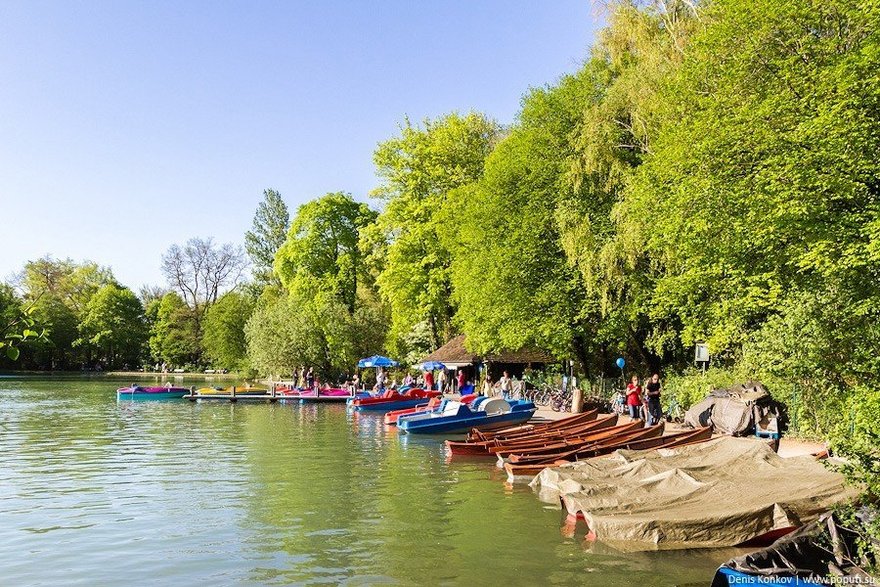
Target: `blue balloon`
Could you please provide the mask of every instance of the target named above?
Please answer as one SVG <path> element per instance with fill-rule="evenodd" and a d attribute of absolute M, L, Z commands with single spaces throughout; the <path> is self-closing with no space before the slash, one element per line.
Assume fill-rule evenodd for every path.
<path fill-rule="evenodd" d="M 623 369 L 625 365 L 625 361 L 624 358 L 621 357 L 616 360 L 616 365 L 619 367 L 617 368 Z"/>

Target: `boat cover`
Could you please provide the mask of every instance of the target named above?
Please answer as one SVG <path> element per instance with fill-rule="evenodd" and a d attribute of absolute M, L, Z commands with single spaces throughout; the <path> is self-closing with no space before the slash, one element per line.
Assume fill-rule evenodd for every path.
<path fill-rule="evenodd" d="M 844 527 L 831 512 L 824 514 L 817 520 L 778 540 L 768 547 L 753 553 L 735 558 L 723 565 L 716 575 L 711 587 L 725 587 L 734 583 L 744 583 L 744 581 L 731 581 L 723 570 L 728 569 L 751 576 L 765 578 L 796 577 L 811 585 L 873 584 L 867 572 L 858 566 L 855 545 L 859 533 Z M 841 580 L 843 576 L 851 580 Z"/>
<path fill-rule="evenodd" d="M 544 470 L 530 483 L 542 500 L 557 504 L 562 500 L 570 515 L 582 514 L 597 539 L 628 551 L 660 549 L 733 546 L 776 530 L 800 526 L 815 519 L 833 505 L 854 496 L 855 492 L 844 484 L 843 476 L 809 456 L 789 458 L 780 458 L 766 442 L 752 438 L 720 437 L 707 442 L 678 448 L 636 451 L 620 450 L 609 455 Z"/>
<path fill-rule="evenodd" d="M 713 390 L 705 399 L 689 408 L 685 415 L 685 424 L 695 428 L 712 425 L 715 433 L 736 436 L 751 434 L 757 430 L 774 433 L 782 432 L 783 406 L 774 400 L 760 382 L 749 382 L 737 384 L 729 388 Z"/>

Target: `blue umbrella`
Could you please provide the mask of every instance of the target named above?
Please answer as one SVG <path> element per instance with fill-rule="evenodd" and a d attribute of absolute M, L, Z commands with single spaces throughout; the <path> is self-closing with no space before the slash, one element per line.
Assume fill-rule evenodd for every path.
<path fill-rule="evenodd" d="M 428 371 L 443 370 L 447 368 L 442 362 L 436 361 L 427 361 L 422 364 L 421 367 L 423 371 Z"/>
<path fill-rule="evenodd" d="M 392 359 L 382 356 L 375 355 L 375 356 L 362 359 L 358 362 L 358 367 L 361 368 L 388 367 L 394 367 L 398 366 L 398 362 Z"/>

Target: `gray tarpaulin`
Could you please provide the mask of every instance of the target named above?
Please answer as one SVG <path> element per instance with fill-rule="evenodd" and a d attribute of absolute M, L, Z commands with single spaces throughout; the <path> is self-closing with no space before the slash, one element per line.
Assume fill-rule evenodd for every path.
<path fill-rule="evenodd" d="M 751 381 L 723 389 L 713 390 L 705 399 L 689 408 L 685 415 L 685 424 L 694 428 L 712 425 L 715 433 L 735 436 L 752 434 L 756 428 L 769 432 L 779 432 L 779 421 L 782 411 L 781 405 L 774 401 L 761 383 Z"/>
<path fill-rule="evenodd" d="M 766 443 L 756 439 L 721 437 L 705 443 L 678 448 L 641 451 L 618 451 L 610 455 L 543 470 L 531 483 L 542 500 L 558 504 L 561 498 L 569 514 L 582 514 L 597 539 L 623 550 L 733 546 L 774 530 L 799 526 L 814 519 L 833 505 L 855 495 L 854 490 L 845 487 L 843 477 L 811 457 L 780 458 Z"/>

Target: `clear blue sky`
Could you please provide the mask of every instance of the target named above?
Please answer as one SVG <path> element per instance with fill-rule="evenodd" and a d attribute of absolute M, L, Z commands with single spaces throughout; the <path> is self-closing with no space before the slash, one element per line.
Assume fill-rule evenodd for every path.
<path fill-rule="evenodd" d="M 47 254 L 110 265 L 119 280 L 130 287 L 161 282 L 160 255 L 173 243 L 195 236 L 214 236 L 218 241 L 241 242 L 265 187 L 278 189 L 291 208 L 330 191 L 345 190 L 364 200 L 376 183 L 371 156 L 377 142 L 395 135 L 404 115 L 417 120 L 453 111 L 482 110 L 503 123 L 512 122 L 527 87 L 544 85 L 577 68 L 586 56 L 602 17 L 590 0 L 541 2 L 517 1 L 178 2 L 4 0 L 0 6 L 0 279 L 20 269 L 24 262 Z"/>

